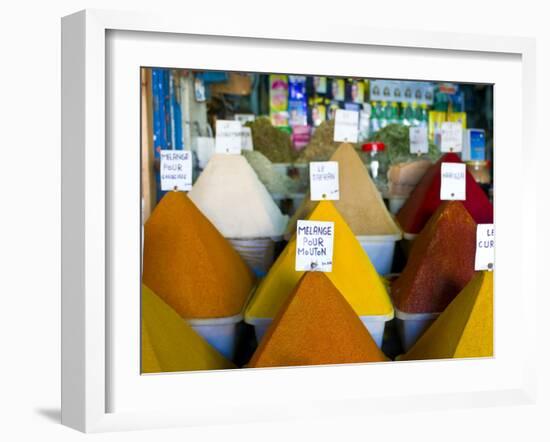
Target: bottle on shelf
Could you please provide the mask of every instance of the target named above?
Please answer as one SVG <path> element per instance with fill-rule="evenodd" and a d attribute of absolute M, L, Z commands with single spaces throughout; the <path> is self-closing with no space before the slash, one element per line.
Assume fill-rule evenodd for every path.
<path fill-rule="evenodd" d="M 385 149 L 385 144 L 381 142 L 368 142 L 362 145 L 362 158 L 368 170 L 380 193 L 384 194 L 387 187 L 387 172 L 385 162 L 381 160 L 380 155 Z"/>

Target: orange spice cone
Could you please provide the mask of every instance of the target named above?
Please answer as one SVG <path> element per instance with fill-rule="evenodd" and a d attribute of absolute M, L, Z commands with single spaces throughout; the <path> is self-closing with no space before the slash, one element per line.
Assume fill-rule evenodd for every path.
<path fill-rule="evenodd" d="M 182 317 L 190 319 L 216 318 L 236 315 L 241 312 L 254 284 L 253 274 L 240 256 L 227 241 L 183 192 L 168 192 L 159 203 L 145 224 L 143 267 L 143 283 L 149 287 Z"/>
<path fill-rule="evenodd" d="M 386 357 L 377 346 L 366 328 L 348 303 L 324 273 L 318 272 L 305 273 L 273 321 L 248 365 L 250 367 L 261 367 L 334 364 L 386 361 Z"/>
<path fill-rule="evenodd" d="M 398 359 L 402 360 L 487 357 L 493 356 L 493 272 L 477 272 L 475 276 L 450 304 L 447 308 L 420 338 L 408 353 Z"/>
<path fill-rule="evenodd" d="M 171 308 L 159 297 L 143 284 L 142 289 L 142 321 L 141 325 L 142 335 L 141 345 L 142 351 L 142 357 L 141 361 L 142 373 L 152 373 L 182 371 L 223 369 L 237 368 L 227 360 L 204 340 Z"/>

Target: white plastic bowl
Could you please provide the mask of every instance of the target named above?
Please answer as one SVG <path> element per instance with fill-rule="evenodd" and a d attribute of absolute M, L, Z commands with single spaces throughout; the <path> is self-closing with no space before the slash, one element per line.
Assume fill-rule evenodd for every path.
<path fill-rule="evenodd" d="M 383 339 L 384 330 L 386 322 L 394 318 L 393 312 L 388 315 L 364 316 L 359 317 L 369 332 L 379 348 L 381 348 Z M 246 321 L 249 324 L 254 326 L 256 338 L 258 343 L 259 344 L 265 334 L 273 319 L 271 318 L 251 318 Z"/>
<path fill-rule="evenodd" d="M 230 360 L 234 360 L 238 340 L 237 329 L 237 325 L 243 318 L 243 313 L 234 316 L 228 317 L 208 319 L 187 319 L 187 321 L 196 332 L 200 335 L 211 345 L 226 358 Z"/>
<path fill-rule="evenodd" d="M 359 236 L 356 237 L 359 242 L 377 271 L 381 275 L 385 275 L 391 272 L 396 242 L 400 240 L 402 236 L 401 234 L 393 234 L 395 235 Z"/>
<path fill-rule="evenodd" d="M 391 196 L 389 197 L 388 198 L 388 204 L 390 213 L 394 215 L 399 211 L 404 204 L 408 197 L 402 196 Z"/>
<path fill-rule="evenodd" d="M 406 353 L 415 344 L 420 337 L 438 317 L 441 313 L 409 313 L 403 312 L 395 308 L 395 314 L 397 321 L 397 327 L 403 349 Z"/>
<path fill-rule="evenodd" d="M 227 238 L 234 248 L 254 272 L 258 276 L 265 276 L 265 275 L 273 263 L 274 259 L 275 241 L 279 241 L 283 238 L 272 238 L 268 237 L 266 238 Z"/>

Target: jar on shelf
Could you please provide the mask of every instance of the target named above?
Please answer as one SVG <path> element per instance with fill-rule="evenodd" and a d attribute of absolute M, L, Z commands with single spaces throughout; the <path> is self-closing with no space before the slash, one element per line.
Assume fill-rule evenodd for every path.
<path fill-rule="evenodd" d="M 387 187 L 387 175 L 386 164 L 381 158 L 381 154 L 385 149 L 385 144 L 381 142 L 368 142 L 362 145 L 362 158 L 368 170 L 371 177 L 375 183 L 378 189 L 382 193 L 384 193 Z"/>

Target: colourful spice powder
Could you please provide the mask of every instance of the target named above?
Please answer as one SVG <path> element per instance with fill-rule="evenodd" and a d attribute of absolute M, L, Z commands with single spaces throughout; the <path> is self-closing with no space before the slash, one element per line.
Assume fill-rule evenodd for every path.
<path fill-rule="evenodd" d="M 474 273 L 474 266 L 476 242 L 476 224 L 460 201 L 448 201 L 441 204 L 428 223 L 414 242 L 409 259 L 405 268 L 398 279 L 393 283 L 391 292 L 394 304 L 399 310 L 409 313 L 441 313 L 471 279 Z"/>
<path fill-rule="evenodd" d="M 331 364 L 383 361 L 388 360 L 377 346 L 366 328 L 352 308 L 323 272 L 307 272 L 302 277 L 282 307 L 270 326 L 248 365 L 250 367 L 262 367 Z"/>
<path fill-rule="evenodd" d="M 358 236 L 367 235 L 392 235 L 402 233 L 385 206 L 381 196 L 359 156 L 351 144 L 343 142 L 332 156 L 329 161 L 337 161 L 339 165 L 339 181 L 340 199 L 332 203 L 345 220 L 354 234 Z M 306 218 L 314 209 L 317 204 L 316 200 L 311 202 L 309 192 L 289 223 L 286 235 L 290 237 L 296 229 L 297 220 Z"/>
<path fill-rule="evenodd" d="M 493 272 L 478 272 L 449 305 L 446 309 L 421 337 L 409 352 L 399 359 L 403 360 L 428 359 L 459 358 L 486 357 L 493 356 Z"/>
<path fill-rule="evenodd" d="M 146 286 L 142 284 L 142 319 L 141 323 L 142 337 L 141 343 L 142 353 L 141 365 L 142 373 L 152 373 L 197 370 L 206 370 L 236 368 L 231 362 L 227 360 L 204 340 L 169 306 Z"/>
<path fill-rule="evenodd" d="M 254 238 L 279 237 L 283 235 L 288 222 L 288 216 L 282 214 L 279 208 L 246 159 L 241 155 L 234 155 L 216 154 L 210 160 L 188 195 L 204 215 L 212 222 L 225 238 Z"/>
<path fill-rule="evenodd" d="M 331 157 L 339 146 L 340 143 L 334 141 L 334 120 L 324 121 L 319 127 L 315 129 L 310 141 L 301 152 L 296 162 L 299 163 L 307 163 L 311 161 L 326 161 Z"/>
<path fill-rule="evenodd" d="M 159 203 L 144 226 L 143 282 L 184 318 L 209 318 L 233 316 L 241 312 L 254 284 L 254 278 L 251 271 L 239 255 L 183 192 L 168 192 Z"/>
<path fill-rule="evenodd" d="M 355 311 L 357 315 L 388 315 L 390 320 L 393 316 L 393 308 L 385 286 L 366 254 L 352 232 L 331 201 L 321 201 L 308 218 L 309 220 L 334 221 L 334 243 L 333 266 L 332 272 L 325 274 L 350 304 Z M 245 313 L 245 320 L 250 320 L 254 318 L 273 318 L 277 313 L 298 282 L 303 273 L 295 270 L 296 238 L 294 235 L 260 284 Z"/>
<path fill-rule="evenodd" d="M 440 198 L 441 176 L 441 162 L 461 162 L 460 158 L 454 153 L 447 153 L 436 163 L 430 167 L 397 214 L 397 220 L 405 233 L 418 234 L 442 202 Z M 475 181 L 470 172 L 466 170 L 466 199 L 463 203 L 465 207 L 477 223 L 493 223 L 493 207 L 483 190 Z"/>

